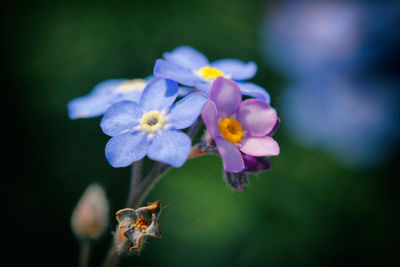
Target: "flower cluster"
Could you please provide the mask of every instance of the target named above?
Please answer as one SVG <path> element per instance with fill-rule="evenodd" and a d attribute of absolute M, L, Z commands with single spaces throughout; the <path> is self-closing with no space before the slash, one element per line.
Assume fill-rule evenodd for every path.
<path fill-rule="evenodd" d="M 203 136 L 207 144 L 220 154 L 225 172 L 231 173 L 252 173 L 267 169 L 271 166 L 266 157 L 279 155 L 279 146 L 271 136 L 279 125 L 279 119 L 275 110 L 270 105 L 270 97 L 264 88 L 247 81 L 257 73 L 257 65 L 253 62 L 246 63 L 236 59 L 222 59 L 210 63 L 202 53 L 190 47 L 182 46 L 164 54 L 162 59 L 156 61 L 153 74 L 145 79 L 120 79 L 106 81 L 97 85 L 89 95 L 71 101 L 68 105 L 69 115 L 72 119 L 104 115 L 100 124 L 103 132 L 111 137 L 105 148 L 106 159 L 114 167 L 125 167 L 145 157 L 176 167 L 181 167 L 188 158 L 192 145 L 192 139 L 183 130 L 192 126 L 201 117 L 206 127 L 206 134 Z M 247 96 L 247 100 L 242 101 L 242 95 Z"/>
<path fill-rule="evenodd" d="M 183 166 L 188 158 L 205 153 L 219 154 L 222 160 L 224 172 L 223 177 L 229 186 L 237 190 L 243 190 L 248 182 L 248 175 L 269 169 L 271 165 L 267 157 L 279 155 L 280 150 L 278 144 L 272 137 L 280 123 L 277 113 L 270 105 L 270 97 L 264 88 L 247 81 L 256 74 L 257 66 L 253 61 L 247 63 L 234 59 L 222 59 L 210 63 L 206 57 L 198 51 L 190 47 L 182 46 L 170 52 L 164 53 L 163 58 L 156 61 L 153 74 L 144 79 L 114 79 L 105 81 L 95 86 L 91 93 L 68 102 L 69 118 L 74 119 L 102 116 L 100 125 L 103 132 L 111 137 L 105 148 L 106 160 L 114 167 L 126 167 L 132 165 L 131 183 L 126 208 L 119 210 L 116 214 L 118 225 L 114 233 L 114 245 L 107 256 L 105 267 L 118 261 L 119 255 L 127 251 L 139 252 L 146 237 L 161 238 L 161 231 L 158 222 L 161 201 L 149 202 L 146 207 L 137 208 L 151 188 L 169 165 L 177 168 Z M 101 206 L 91 203 L 98 198 L 90 197 L 90 201 L 86 200 L 74 214 L 72 220 L 72 226 L 77 236 L 83 240 L 97 238 L 104 229 L 108 220 L 104 218 L 107 205 L 100 201 Z M 154 161 L 152 168 L 142 180 L 141 176 L 142 160 L 145 156 Z M 206 128 L 199 143 L 191 144 L 201 126 L 203 121 Z M 80 259 L 84 262 L 86 254 L 84 250 Z M 99 212 L 97 206 L 104 208 Z M 242 94 L 247 98 L 242 100 Z"/>

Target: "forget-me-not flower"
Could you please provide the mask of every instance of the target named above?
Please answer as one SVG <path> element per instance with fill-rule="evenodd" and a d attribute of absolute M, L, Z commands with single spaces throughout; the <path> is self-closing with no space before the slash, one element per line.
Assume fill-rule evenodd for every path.
<path fill-rule="evenodd" d="M 155 78 L 145 88 L 139 102 L 125 101 L 114 104 L 104 115 L 101 122 L 101 127 L 104 133 L 112 137 L 107 144 L 105 149 L 107 161 L 114 167 L 124 167 L 129 165 L 133 162 L 141 159 L 146 155 L 152 160 L 164 162 L 175 167 L 181 167 L 186 160 L 189 154 L 191 146 L 191 139 L 184 133 L 179 130 L 191 126 L 199 116 L 202 109 L 208 98 L 202 93 L 194 93 L 187 96 L 173 104 L 178 94 L 178 84 L 172 80 Z"/>
<path fill-rule="evenodd" d="M 249 96 L 261 99 L 269 103 L 270 101 L 270 96 L 263 88 L 253 83 L 243 81 L 253 78 L 257 71 L 257 65 L 253 62 L 245 63 L 236 59 L 224 59 L 215 61 L 211 63 L 208 60 L 202 53 L 188 46 L 182 46 L 163 54 L 164 59 L 157 59 L 154 70 L 154 75 L 158 77 L 170 79 L 184 85 L 197 88 L 208 95 L 213 81 L 218 77 L 222 77 L 233 80 L 237 82 L 242 93 Z"/>
<path fill-rule="evenodd" d="M 70 119 L 86 118 L 90 118 L 99 116 L 103 114 L 115 103 L 125 100 L 136 102 L 138 102 L 144 89 L 148 83 L 150 78 L 144 79 L 112 79 L 104 81 L 96 85 L 90 93 L 84 96 L 73 99 L 68 104 L 68 114 Z"/>
<path fill-rule="evenodd" d="M 278 143 L 268 135 L 275 130 L 278 122 L 278 118 L 275 110 L 269 106 L 266 102 L 259 99 L 249 99 L 242 102 L 242 96 L 238 86 L 234 81 L 220 77 L 218 77 L 213 84 L 210 93 L 210 99 L 204 107 L 201 114 L 204 122 L 207 128 L 207 131 L 214 141 L 221 156 L 223 162 L 223 166 L 225 171 L 234 173 L 243 171 L 246 167 L 243 158 L 242 153 L 255 157 L 274 156 L 278 155 L 280 151 Z"/>

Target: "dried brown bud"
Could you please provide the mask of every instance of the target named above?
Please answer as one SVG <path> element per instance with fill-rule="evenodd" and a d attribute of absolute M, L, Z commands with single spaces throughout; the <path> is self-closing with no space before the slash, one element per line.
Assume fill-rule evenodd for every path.
<path fill-rule="evenodd" d="M 158 201 L 147 203 L 147 206 L 136 209 L 137 210 L 128 208 L 120 210 L 116 213 L 117 217 L 116 218 L 119 224 L 117 230 L 114 235 L 114 243 L 119 253 L 124 252 L 129 245 L 131 251 L 137 252 L 141 249 L 144 238 L 148 236 L 156 238 L 161 238 L 161 231 L 157 221 L 160 214 L 161 209 L 160 205 L 162 201 L 158 200 Z"/>
<path fill-rule="evenodd" d="M 101 186 L 97 184 L 91 184 L 86 190 L 83 194 L 76 207 L 72 214 L 71 221 L 72 230 L 78 239 L 96 239 L 100 237 L 107 227 L 109 222 L 108 221 L 109 207 L 105 192 Z"/>

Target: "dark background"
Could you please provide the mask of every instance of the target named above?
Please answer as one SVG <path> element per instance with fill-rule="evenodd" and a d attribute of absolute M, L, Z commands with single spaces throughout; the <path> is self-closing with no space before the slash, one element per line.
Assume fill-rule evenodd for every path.
<path fill-rule="evenodd" d="M 105 188 L 111 207 L 109 230 L 94 245 L 89 266 L 100 266 L 111 241 L 111 231 L 116 224 L 113 213 L 124 206 L 129 182 L 129 168 L 113 169 L 104 158 L 104 147 L 108 139 L 99 128 L 100 118 L 75 120 L 68 120 L 66 105 L 69 100 L 88 93 L 96 83 L 111 78 L 142 78 L 152 73 L 155 60 L 179 45 L 190 45 L 207 55 L 209 59 L 232 58 L 257 62 L 259 69 L 253 81 L 268 89 L 272 99 L 271 104 L 280 112 L 281 94 L 287 78 L 273 69 L 260 50 L 262 20 L 271 3 L 262 1 L 246 1 L 232 0 L 216 1 L 203 0 L 199 1 L 59 1 L 15 1 L 2 7 L 3 78 L 3 139 L 6 158 L 2 189 L 2 236 L 4 260 L 12 260 L 10 266 L 37 264 L 41 266 L 77 266 L 79 245 L 71 231 L 70 216 L 83 191 L 91 182 L 98 182 Z M 147 200 L 161 199 L 166 207 L 159 218 L 164 238 L 149 241 L 141 256 L 123 257 L 121 266 L 339 266 L 347 265 L 366 266 L 394 266 L 399 264 L 399 222 L 400 184 L 398 178 L 399 150 L 384 164 L 378 167 L 354 170 L 342 165 L 327 153 L 297 145 L 283 126 L 275 136 L 281 146 L 281 155 L 272 159 L 272 170 L 251 177 L 249 186 L 242 193 L 231 190 L 222 179 L 221 160 L 214 155 L 188 161 L 183 168 L 171 170 L 155 187 Z"/>

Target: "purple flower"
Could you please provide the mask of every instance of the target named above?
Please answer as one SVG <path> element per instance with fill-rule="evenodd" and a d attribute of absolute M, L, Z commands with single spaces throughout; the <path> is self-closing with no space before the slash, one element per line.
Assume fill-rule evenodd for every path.
<path fill-rule="evenodd" d="M 208 59 L 200 52 L 188 46 L 182 46 L 175 49 L 171 52 L 164 53 L 164 59 L 157 59 L 154 70 L 154 76 L 173 80 L 185 86 L 195 87 L 208 95 L 213 81 L 218 77 L 223 77 L 237 81 L 241 92 L 245 95 L 261 99 L 269 103 L 270 101 L 270 96 L 263 88 L 255 84 L 248 82 L 242 82 L 253 77 L 257 71 L 257 65 L 253 62 L 245 63 L 236 59 L 225 59 L 219 60 L 209 63 Z"/>
<path fill-rule="evenodd" d="M 140 160 L 146 155 L 153 160 L 163 162 L 176 167 L 182 166 L 186 160 L 189 154 L 191 146 L 191 141 L 189 137 L 180 130 L 191 126 L 197 119 L 203 107 L 207 100 L 207 97 L 201 93 L 194 93 L 187 96 L 173 104 L 178 94 L 178 86 L 176 82 L 170 80 L 155 78 L 145 88 L 138 104 L 131 101 L 122 101 L 115 104 L 106 112 L 101 122 L 101 127 L 104 133 L 112 137 L 107 144 L 105 149 L 107 161 L 114 167 L 124 167 L 129 166 L 132 162 Z"/>
<path fill-rule="evenodd" d="M 222 158 L 224 170 L 228 172 L 239 172 L 245 169 L 245 164 L 241 153 L 255 157 L 274 156 L 278 155 L 280 151 L 277 142 L 267 135 L 271 133 L 276 127 L 278 118 L 275 110 L 269 106 L 266 102 L 259 99 L 249 99 L 242 102 L 242 96 L 239 88 L 236 82 L 222 77 L 218 77 L 213 84 L 210 93 L 210 99 L 204 107 L 201 114 L 209 134 L 213 139 Z"/>

